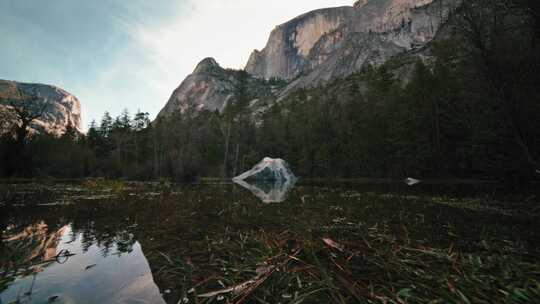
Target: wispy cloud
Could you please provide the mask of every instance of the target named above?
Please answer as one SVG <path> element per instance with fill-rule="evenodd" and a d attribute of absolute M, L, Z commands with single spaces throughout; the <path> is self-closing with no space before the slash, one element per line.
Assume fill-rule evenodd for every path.
<path fill-rule="evenodd" d="M 243 0 L 189 0 L 178 4 L 176 16 L 156 26 L 144 22 L 136 23 L 125 20 L 120 21 L 124 27 L 129 30 L 137 44 L 140 48 L 145 50 L 152 63 L 153 75 L 148 81 L 154 88 L 159 106 L 163 106 L 172 91 L 195 67 L 198 62 L 206 57 L 214 57 L 222 66 L 234 68 L 243 68 L 252 50 L 256 48 L 263 48 L 272 29 L 276 26 L 312 9 L 352 4 L 351 0 L 320 0 L 298 1 L 283 0 L 265 1 Z"/>
<path fill-rule="evenodd" d="M 116 115 L 125 107 L 132 113 L 139 109 L 149 112 L 154 116 L 164 105 L 172 92 L 204 57 L 214 57 L 224 67 L 243 68 L 252 50 L 263 48 L 270 32 L 275 26 L 310 10 L 318 8 L 352 4 L 353 0 L 276 0 L 272 1 L 252 0 L 164 0 L 159 2 L 140 0 L 112 0 L 108 1 L 58 0 L 54 4 L 25 5 L 23 1 L 0 3 L 0 17 L 9 21 L 0 22 L 0 35 L 6 35 L 10 46 L 0 51 L 1 77 L 17 80 L 49 83 L 62 86 L 79 97 L 83 104 L 83 117 L 86 125 L 93 119 L 99 120 L 104 110 Z"/>

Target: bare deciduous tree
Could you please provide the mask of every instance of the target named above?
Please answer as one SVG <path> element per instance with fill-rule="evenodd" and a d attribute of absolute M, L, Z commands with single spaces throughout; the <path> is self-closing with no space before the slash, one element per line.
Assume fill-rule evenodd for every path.
<path fill-rule="evenodd" d="M 42 102 L 37 92 L 33 91 L 29 93 L 25 93 L 21 89 L 17 89 L 17 94 L 13 97 L 0 97 L 0 103 L 2 103 L 7 110 L 3 111 L 9 120 L 3 122 L 6 128 L 11 134 L 14 140 L 14 153 L 17 158 L 17 162 L 16 167 L 19 173 L 25 174 L 27 165 L 25 161 L 25 146 L 27 143 L 30 132 L 32 122 L 43 116 L 48 104 L 46 102 Z"/>

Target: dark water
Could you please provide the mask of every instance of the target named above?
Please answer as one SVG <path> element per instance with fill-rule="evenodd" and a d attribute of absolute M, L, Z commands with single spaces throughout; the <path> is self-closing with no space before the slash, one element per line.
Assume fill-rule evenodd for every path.
<path fill-rule="evenodd" d="M 193 303 L 192 285 L 223 270 L 215 261 L 226 260 L 228 255 L 248 255 L 241 246 L 231 245 L 235 239 L 244 240 L 251 233 L 263 230 L 268 233 L 293 235 L 301 239 L 318 240 L 326 236 L 354 240 L 354 236 L 346 234 L 356 227 L 385 227 L 389 230 L 405 226 L 411 237 L 434 246 L 456 246 L 467 252 L 484 240 L 508 244 L 525 251 L 538 253 L 538 215 L 540 203 L 535 189 L 513 194 L 492 184 L 462 183 L 433 183 L 409 187 L 401 183 L 368 182 L 319 183 L 289 185 L 236 185 L 229 183 L 213 183 L 190 185 L 148 184 L 121 184 L 99 187 L 94 185 L 21 183 L 0 185 L 0 228 L 3 244 L 0 248 L 0 303 Z M 220 246 L 228 251 L 219 251 Z"/>

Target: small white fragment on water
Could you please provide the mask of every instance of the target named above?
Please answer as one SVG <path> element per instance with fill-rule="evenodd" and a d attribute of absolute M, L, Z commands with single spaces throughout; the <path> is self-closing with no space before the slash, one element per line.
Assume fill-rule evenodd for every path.
<path fill-rule="evenodd" d="M 222 295 L 219 295 L 217 298 L 218 301 L 222 301 L 226 298 Z"/>
<path fill-rule="evenodd" d="M 292 295 L 290 294 L 283 294 L 282 297 L 286 299 L 292 298 Z"/>
<path fill-rule="evenodd" d="M 412 178 L 408 177 L 410 178 L 405 179 L 405 181 L 404 181 L 407 185 L 412 186 L 420 183 L 422 181 Z"/>
<path fill-rule="evenodd" d="M 540 174 L 540 170 L 536 170 L 536 173 L 539 174 Z"/>
<path fill-rule="evenodd" d="M 186 297 L 185 296 L 182 300 L 182 303 L 189 303 L 189 299 Z"/>
<path fill-rule="evenodd" d="M 55 202 L 51 203 L 45 203 L 37 204 L 37 206 L 56 206 L 69 205 L 73 204 L 70 202 Z"/>
<path fill-rule="evenodd" d="M 166 294 L 172 293 L 171 292 L 171 290 L 169 289 L 167 289 L 163 292 Z"/>

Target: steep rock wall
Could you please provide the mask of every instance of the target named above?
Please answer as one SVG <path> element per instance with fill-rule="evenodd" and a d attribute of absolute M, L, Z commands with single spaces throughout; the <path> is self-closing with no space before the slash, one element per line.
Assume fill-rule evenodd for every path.
<path fill-rule="evenodd" d="M 45 105 L 42 116 L 37 119 L 33 122 L 32 127 L 35 131 L 46 132 L 57 136 L 64 133 L 69 124 L 82 133 L 81 124 L 81 108 L 80 101 L 73 95 L 60 88 L 51 85 L 23 83 L 12 81 L 0 80 L 0 106 L 9 107 L 9 104 L 25 103 L 25 107 L 41 108 Z M 23 97 L 33 96 L 38 97 L 33 101 L 29 101 Z"/>

